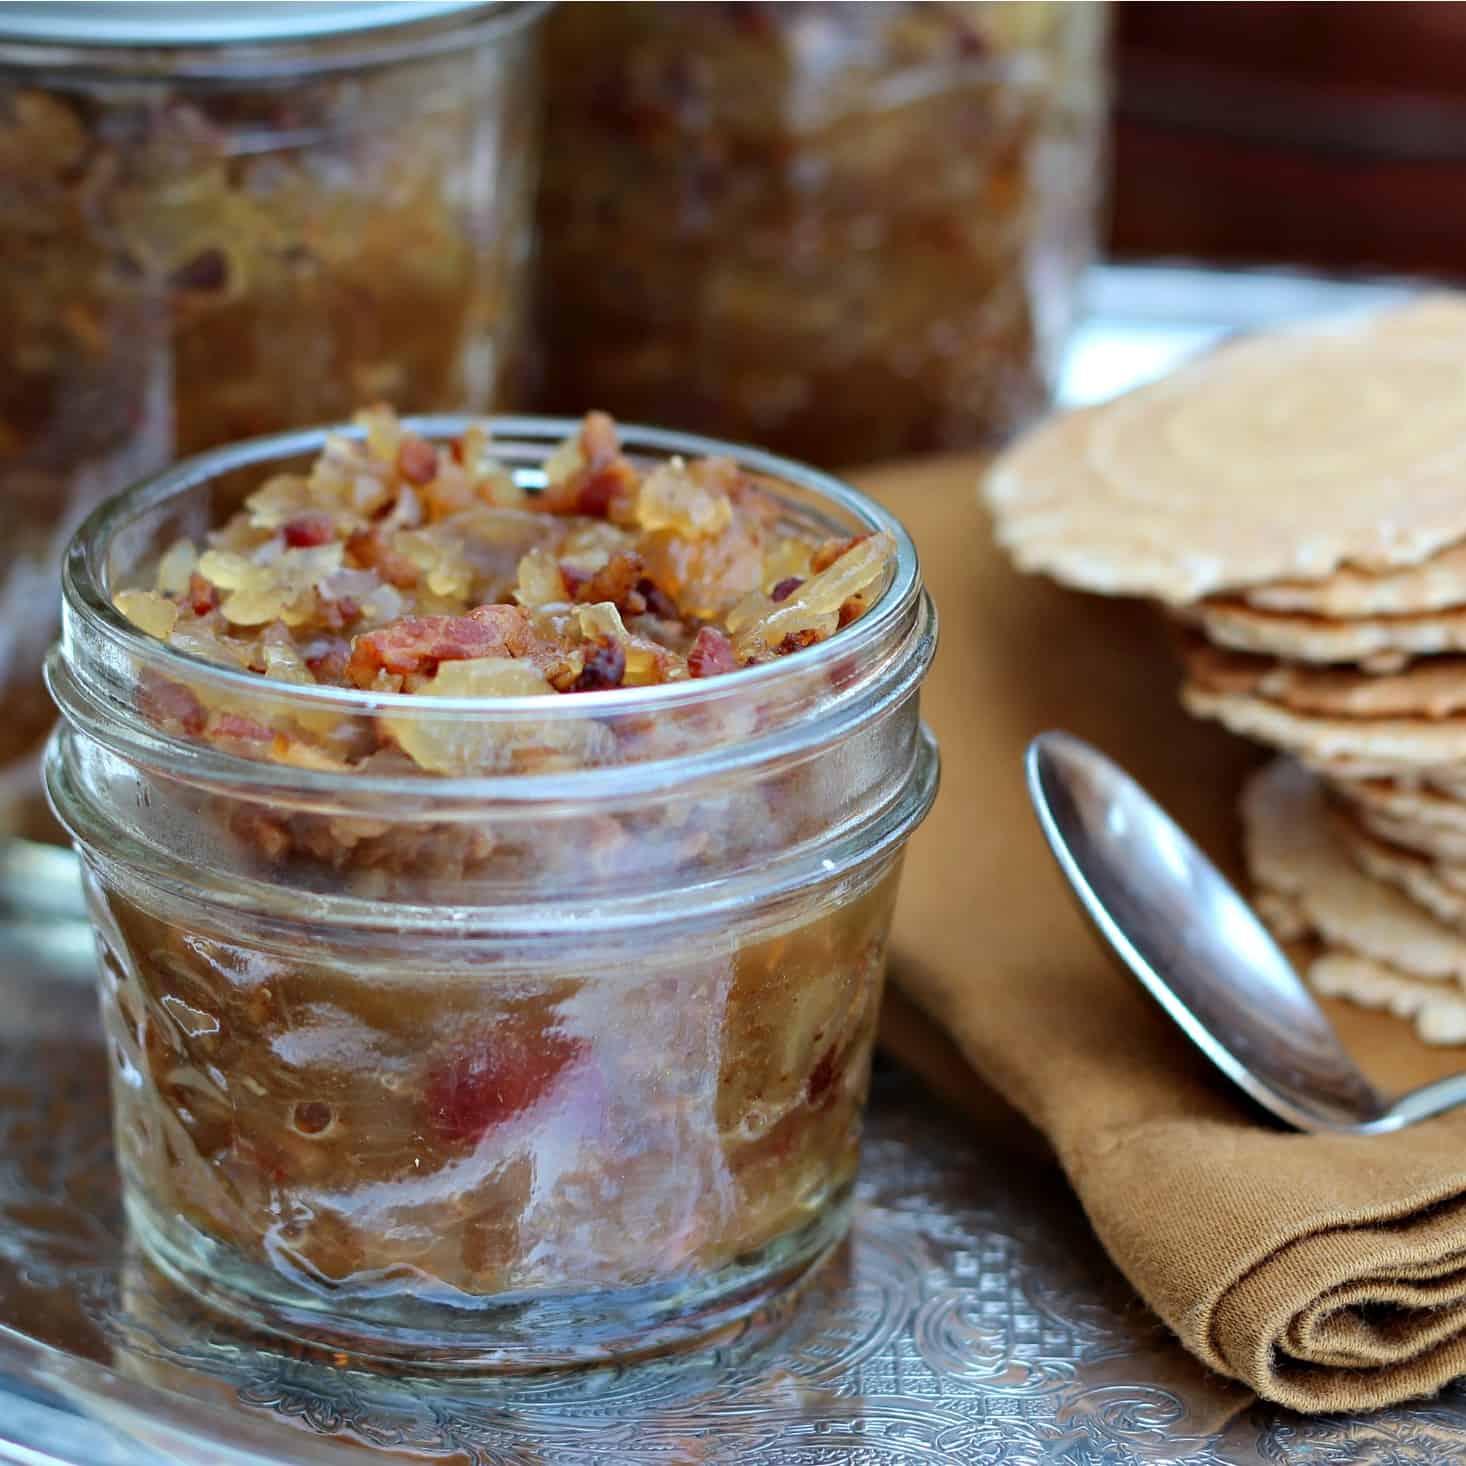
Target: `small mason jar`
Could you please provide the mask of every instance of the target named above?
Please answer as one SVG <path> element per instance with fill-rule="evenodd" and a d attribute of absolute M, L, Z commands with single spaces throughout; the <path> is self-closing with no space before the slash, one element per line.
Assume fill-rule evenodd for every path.
<path fill-rule="evenodd" d="M 139 631 L 111 603 L 180 534 L 198 540 L 267 475 L 311 458 L 327 436 L 314 430 L 247 442 L 188 460 L 98 509 L 81 529 L 65 559 L 63 637 L 48 667 L 64 718 L 48 750 L 48 793 L 80 852 L 98 942 L 124 1196 L 134 1234 L 161 1270 L 233 1316 L 269 1330 L 376 1357 L 485 1368 L 561 1364 L 670 1348 L 747 1314 L 825 1254 L 846 1229 L 893 902 L 904 843 L 935 797 L 937 752 L 918 715 L 918 691 L 935 649 L 935 623 L 910 540 L 890 515 L 835 479 L 764 453 L 635 427 L 622 434 L 632 461 L 727 454 L 774 494 L 789 522 L 841 537 L 886 530 L 897 547 L 884 587 L 865 614 L 818 645 L 720 677 L 559 697 L 447 698 L 292 684 L 201 661 Z M 337 742 L 382 721 L 405 746 L 434 748 L 438 774 L 326 768 L 289 757 L 290 727 L 328 728 Z M 495 454 L 531 492 L 545 482 L 537 465 L 574 424 L 526 417 L 493 423 Z M 190 710 L 203 704 L 276 732 L 221 749 L 190 735 Z M 467 419 L 427 417 L 406 425 L 436 441 L 461 435 Z M 520 751 L 553 751 L 554 772 L 514 772 Z"/>
<path fill-rule="evenodd" d="M 407 410 L 513 408 L 538 145 L 538 4 L 417 3 L 0 4 L 0 418 L 0 500 L 7 526 L 0 549 L 0 689 L 8 712 L 0 737 L 0 828 L 21 829 L 38 783 L 26 753 L 37 749 L 53 715 L 41 683 L 41 659 L 56 633 L 58 562 L 68 538 L 99 499 L 187 454 L 244 437 L 345 416 L 359 402 L 388 397 Z"/>

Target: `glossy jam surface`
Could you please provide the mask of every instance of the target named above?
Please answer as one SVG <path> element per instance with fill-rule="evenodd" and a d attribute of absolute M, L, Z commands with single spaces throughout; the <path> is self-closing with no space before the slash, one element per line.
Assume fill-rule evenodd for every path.
<path fill-rule="evenodd" d="M 354 1294 L 458 1298 L 632 1288 L 711 1273 L 809 1224 L 853 1176 L 896 872 L 892 866 L 861 894 L 769 937 L 571 960 L 551 974 L 444 956 L 441 942 L 413 962 L 405 946 L 354 959 L 329 943 L 289 958 L 244 938 L 225 940 L 160 919 L 114 893 L 98 897 L 104 954 L 104 1010 L 112 1045 L 119 1145 L 129 1185 L 166 1230 L 175 1215 L 249 1264 L 275 1271 L 295 1289 L 344 1301 Z"/>

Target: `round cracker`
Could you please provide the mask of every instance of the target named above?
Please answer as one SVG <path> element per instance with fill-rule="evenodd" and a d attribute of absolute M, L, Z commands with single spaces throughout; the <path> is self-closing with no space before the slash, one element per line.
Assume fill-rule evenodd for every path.
<path fill-rule="evenodd" d="M 1237 598 L 1210 599 L 1195 607 L 1195 620 L 1207 638 L 1222 646 L 1254 654 L 1312 663 L 1356 663 L 1380 657 L 1421 657 L 1466 652 L 1466 607 L 1402 616 L 1343 619 L 1262 611 Z"/>
<path fill-rule="evenodd" d="M 1333 945 L 1385 962 L 1424 979 L 1466 981 L 1466 936 L 1436 920 L 1394 888 L 1364 874 L 1335 839 L 1321 781 L 1290 760 L 1276 760 L 1252 776 L 1244 788 L 1241 803 L 1247 864 L 1252 881 L 1272 898 L 1258 907 L 1282 939 L 1295 939 L 1306 927 Z"/>
<path fill-rule="evenodd" d="M 1418 776 L 1421 786 L 1451 802 L 1466 803 L 1466 776 L 1452 777 L 1459 772 L 1448 767 L 1436 770 L 1426 770 Z"/>
<path fill-rule="evenodd" d="M 1189 680 L 1208 691 L 1259 696 L 1296 712 L 1350 718 L 1418 717 L 1432 720 L 1466 713 L 1466 657 L 1429 658 L 1412 662 L 1396 672 L 1368 673 L 1353 667 L 1291 663 L 1217 647 L 1194 636 L 1183 645 L 1182 654 Z"/>
<path fill-rule="evenodd" d="M 1359 849 L 1361 842 L 1381 842 L 1403 854 L 1416 857 L 1427 863 L 1433 876 L 1447 886 L 1466 893 L 1466 838 L 1459 833 L 1398 819 L 1352 802 L 1335 786 L 1329 786 L 1335 819 L 1339 822 L 1344 842 L 1353 850 Z"/>
<path fill-rule="evenodd" d="M 1297 755 L 1310 765 L 1330 772 L 1341 768 L 1353 777 L 1385 776 L 1428 769 L 1438 773 L 1449 766 L 1466 778 L 1466 719 L 1363 719 L 1333 718 L 1292 711 L 1262 697 L 1245 693 L 1212 691 L 1190 681 L 1181 688 L 1182 703 L 1195 715 L 1215 719 L 1236 733 Z"/>
<path fill-rule="evenodd" d="M 1466 993 L 1404 974 L 1387 965 L 1351 953 L 1329 952 L 1314 960 L 1306 973 L 1309 984 L 1323 996 L 1339 998 L 1365 1008 L 1386 1011 L 1399 1018 L 1411 1020 L 1421 1041 L 1436 1046 L 1466 1045 Z"/>
<path fill-rule="evenodd" d="M 1341 823 L 1341 835 L 1361 869 L 1368 874 L 1392 885 L 1441 921 L 1459 928 L 1466 928 L 1466 891 L 1443 879 L 1435 862 L 1381 840 L 1359 828 Z"/>
<path fill-rule="evenodd" d="M 982 485 L 1001 542 L 1021 565 L 1089 590 L 1150 596 L 1178 605 L 1215 593 L 1285 580 L 1318 581 L 1349 565 L 1375 573 L 1420 563 L 1466 537 L 1466 498 L 1460 487 L 1466 468 L 1466 296 L 1439 293 L 1387 312 L 1294 326 L 1229 343 L 1161 380 L 1101 405 L 1049 419 L 998 457 Z"/>
<path fill-rule="evenodd" d="M 1387 573 L 1371 573 L 1346 566 L 1322 582 L 1280 582 L 1251 588 L 1243 594 L 1247 603 L 1263 611 L 1302 613 L 1334 619 L 1374 616 L 1408 615 L 1466 605 L 1466 543 L 1448 547 L 1420 564 Z"/>
<path fill-rule="evenodd" d="M 1433 861 L 1466 866 L 1466 832 L 1454 831 L 1423 823 L 1401 820 L 1365 807 L 1356 807 L 1351 816 L 1368 832 L 1389 843 L 1411 851 Z"/>
<path fill-rule="evenodd" d="M 1253 906 L 1265 925 L 1279 942 L 1299 942 L 1311 937 L 1314 932 L 1313 925 L 1300 902 L 1294 897 L 1278 891 L 1259 887 L 1253 892 Z"/>
<path fill-rule="evenodd" d="M 1466 836 L 1466 801 L 1418 779 L 1360 779 L 1332 776 L 1329 781 L 1339 795 L 1360 810 L 1368 810 L 1415 827 L 1424 827 Z"/>
<path fill-rule="evenodd" d="M 1308 759 L 1309 766 L 1332 783 L 1352 786 L 1361 783 L 1388 783 L 1399 789 L 1421 790 L 1440 795 L 1448 800 L 1466 801 L 1466 767 L 1455 765 L 1434 766 L 1406 765 L 1378 759 L 1360 760 L 1340 755 Z"/>

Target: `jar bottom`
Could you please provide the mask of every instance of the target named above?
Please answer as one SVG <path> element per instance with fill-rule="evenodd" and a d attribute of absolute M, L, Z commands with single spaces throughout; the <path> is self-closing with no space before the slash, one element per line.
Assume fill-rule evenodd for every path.
<path fill-rule="evenodd" d="M 160 1215 L 130 1188 L 125 1199 L 130 1235 L 164 1277 L 229 1322 L 307 1346 L 348 1353 L 361 1360 L 433 1370 L 507 1373 L 621 1362 L 689 1348 L 759 1311 L 806 1278 L 846 1235 L 852 1216 L 853 1182 L 831 1195 L 811 1222 L 713 1271 L 660 1284 L 536 1298 L 486 1299 L 466 1305 L 397 1294 L 337 1301 L 291 1284 L 272 1269 L 247 1260 L 176 1214 Z"/>

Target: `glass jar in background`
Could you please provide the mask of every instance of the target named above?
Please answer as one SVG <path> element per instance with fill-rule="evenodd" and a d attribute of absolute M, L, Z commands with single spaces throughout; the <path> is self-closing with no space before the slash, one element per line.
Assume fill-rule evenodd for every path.
<path fill-rule="evenodd" d="M 360 401 L 389 397 L 404 408 L 483 410 L 514 399 L 538 146 L 537 24 L 543 5 L 420 2 L 416 4 L 0 4 L 0 509 L 6 520 L 0 543 L 0 830 L 40 834 L 34 751 L 53 716 L 39 672 L 59 614 L 59 551 L 98 499 L 185 453 L 278 428 L 343 417 Z"/>
<path fill-rule="evenodd" d="M 620 416 L 746 438 L 827 466 L 998 441 L 1044 407 L 1094 240 L 1102 183 L 1107 8 L 1101 4 L 1026 3 L 734 4 L 631 3 L 562 6 L 547 22 L 548 129 L 542 190 L 537 349 L 543 349 L 540 405 L 572 412 L 591 402 Z"/>

